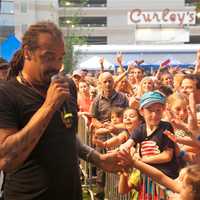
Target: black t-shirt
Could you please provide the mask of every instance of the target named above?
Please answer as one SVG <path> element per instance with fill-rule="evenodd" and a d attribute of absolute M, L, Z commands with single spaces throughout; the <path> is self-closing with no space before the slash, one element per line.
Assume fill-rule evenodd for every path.
<path fill-rule="evenodd" d="M 162 121 L 161 120 L 158 127 L 151 135 L 147 136 L 146 128 L 146 124 L 142 124 L 141 126 L 134 130 L 132 134 L 131 135 L 131 139 L 133 139 L 135 143 L 139 143 L 140 145 L 140 155 L 143 156 L 151 156 L 156 155 L 162 152 L 166 149 L 171 147 L 174 151 L 172 160 L 166 163 L 158 164 L 150 164 L 160 170 L 168 176 L 174 179 L 178 177 L 178 166 L 175 155 L 175 145 L 164 133 L 163 135 L 164 130 L 168 130 L 172 132 L 173 132 L 173 129 L 170 123 Z"/>
<path fill-rule="evenodd" d="M 77 116 L 76 93 L 73 83 L 69 81 L 70 83 L 71 99 L 69 104 L 70 106 L 70 110 L 73 114 L 73 123 L 71 128 L 67 128 L 62 121 L 60 111 L 55 112 L 53 117 L 40 140 L 25 162 L 17 169 L 11 173 L 7 173 L 5 178 L 4 195 L 5 200 L 59 200 L 63 199 L 78 200 L 82 199 L 80 183 L 75 134 L 77 123 Z M 19 130 L 25 126 L 33 115 L 40 107 L 44 101 L 44 98 L 30 88 L 21 84 L 16 79 L 0 83 L 0 128 L 16 128 Z"/>

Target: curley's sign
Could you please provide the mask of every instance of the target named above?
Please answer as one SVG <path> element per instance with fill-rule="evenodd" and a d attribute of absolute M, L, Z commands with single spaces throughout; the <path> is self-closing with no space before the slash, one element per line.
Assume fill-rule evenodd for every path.
<path fill-rule="evenodd" d="M 176 24 L 180 25 L 187 24 L 195 24 L 196 20 L 196 11 L 170 11 L 170 9 L 165 9 L 161 11 L 152 11 L 146 12 L 148 11 L 143 11 L 140 9 L 135 9 L 133 10 L 128 12 L 128 24 Z"/>

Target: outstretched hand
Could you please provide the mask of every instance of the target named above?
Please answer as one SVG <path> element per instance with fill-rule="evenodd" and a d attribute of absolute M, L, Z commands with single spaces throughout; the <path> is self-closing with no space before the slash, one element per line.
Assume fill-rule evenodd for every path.
<path fill-rule="evenodd" d="M 103 141 L 99 139 L 98 138 L 98 137 L 94 135 L 93 138 L 92 142 L 94 142 L 92 143 L 96 145 L 96 146 L 104 148 L 105 146 Z"/>
<path fill-rule="evenodd" d="M 119 156 L 119 151 L 113 151 L 105 154 L 101 154 L 100 157 L 100 167 L 104 170 L 110 172 L 121 172 L 127 169 L 127 164 L 125 162 L 121 162 L 124 160 Z"/>
<path fill-rule="evenodd" d="M 135 155 L 135 150 L 136 149 L 132 148 L 129 150 L 124 149 L 120 151 L 118 156 L 120 159 L 120 163 L 125 166 L 126 166 L 126 169 L 129 169 L 134 167 L 134 162 L 135 158 L 134 153 Z"/>

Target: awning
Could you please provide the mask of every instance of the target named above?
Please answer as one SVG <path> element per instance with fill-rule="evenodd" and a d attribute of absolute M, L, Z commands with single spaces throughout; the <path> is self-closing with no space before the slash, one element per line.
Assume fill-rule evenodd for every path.
<path fill-rule="evenodd" d="M 9 62 L 14 54 L 21 46 L 21 42 L 12 34 L 8 36 L 0 45 L 0 57 L 1 57 L 8 61 Z"/>
<path fill-rule="evenodd" d="M 85 61 L 79 64 L 78 67 L 80 69 L 95 70 L 100 70 L 100 65 L 99 61 L 101 57 L 97 56 L 94 56 Z M 104 59 L 104 66 L 105 70 L 112 70 L 114 68 L 112 62 L 111 64 L 108 60 Z"/>

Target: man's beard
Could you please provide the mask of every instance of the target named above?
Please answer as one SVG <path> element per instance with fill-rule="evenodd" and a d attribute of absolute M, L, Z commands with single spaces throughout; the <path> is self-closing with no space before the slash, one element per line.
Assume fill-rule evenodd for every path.
<path fill-rule="evenodd" d="M 41 80 L 33 83 L 32 83 L 34 87 L 38 89 L 39 90 L 44 92 L 48 90 L 49 86 L 51 83 L 51 77 L 59 72 L 56 71 L 47 71 L 42 74 L 41 75 L 42 78 L 40 79 Z"/>

